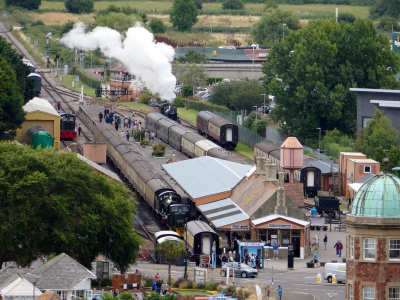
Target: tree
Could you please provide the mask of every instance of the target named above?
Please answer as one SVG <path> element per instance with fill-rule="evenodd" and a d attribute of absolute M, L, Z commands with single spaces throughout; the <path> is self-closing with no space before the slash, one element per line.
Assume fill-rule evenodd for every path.
<path fill-rule="evenodd" d="M 338 15 L 338 19 L 339 23 L 341 21 L 352 23 L 356 20 L 356 16 L 354 14 L 348 13 L 341 13 Z"/>
<path fill-rule="evenodd" d="M 28 10 L 38 10 L 41 4 L 41 0 L 5 0 L 5 4 L 8 6 L 15 6 L 24 8 Z"/>
<path fill-rule="evenodd" d="M 188 84 L 187 84 L 183 86 L 182 91 L 182 97 L 186 97 L 193 96 L 194 94 L 194 89 L 192 85 Z"/>
<path fill-rule="evenodd" d="M 268 125 L 268 121 L 264 119 L 260 119 L 260 117 L 257 122 L 255 124 L 255 131 L 261 136 L 265 137 L 266 135 L 266 129 Z"/>
<path fill-rule="evenodd" d="M 18 86 L 18 82 L 16 78 L 16 74 L 6 60 L 0 58 L 0 140 L 8 137 L 3 134 L 7 131 L 15 131 L 25 120 L 25 113 L 23 109 L 24 100 L 21 94 Z"/>
<path fill-rule="evenodd" d="M 21 60 L 21 56 L 17 54 L 15 50 L 11 46 L 4 38 L 0 37 L 0 57 L 6 60 L 10 67 L 15 71 L 16 79 L 18 83 L 17 88 L 24 99 L 24 103 L 33 98 L 35 93 L 35 81 L 27 77 L 30 73 L 29 69 Z"/>
<path fill-rule="evenodd" d="M 110 13 L 105 15 L 101 15 L 97 17 L 93 25 L 94 27 L 101 26 L 108 27 L 116 30 L 120 32 L 123 32 L 127 30 L 134 25 L 136 21 L 141 21 L 141 20 L 140 16 L 136 15 L 126 15 L 122 13 L 116 13 L 112 12 Z"/>
<path fill-rule="evenodd" d="M 70 20 L 69 20 L 61 26 L 61 29 L 60 36 L 62 36 L 72 30 L 75 24 L 76 23 Z"/>
<path fill-rule="evenodd" d="M 338 23 L 333 20 L 320 20 L 310 21 L 305 28 L 291 33 L 286 40 L 275 44 L 269 53 L 268 61 L 263 65 L 264 76 L 263 81 L 268 93 L 275 96 L 276 106 L 272 113 L 273 120 L 277 123 L 285 134 L 297 137 L 304 142 L 307 138 L 315 141 L 318 137 L 315 128 L 320 128 L 324 131 L 336 128 L 344 134 L 354 135 L 356 127 L 356 95 L 348 90 L 352 87 L 367 88 L 397 88 L 398 84 L 394 75 L 399 72 L 400 62 L 399 56 L 392 52 L 386 36 L 378 35 L 371 21 L 358 19 L 353 23 L 342 22 Z"/>
<path fill-rule="evenodd" d="M 15 260 L 19 266 L 27 266 L 40 255 L 65 253 L 75 258 L 86 267 L 91 268 L 91 263 L 100 254 L 113 261 L 120 270 L 125 271 L 130 264 L 134 263 L 140 250 L 141 239 L 132 228 L 132 220 L 135 210 L 130 191 L 114 181 L 97 173 L 88 165 L 81 161 L 72 153 L 58 153 L 50 149 L 34 149 L 30 147 L 2 141 L 0 145 L 0 195 L 0 267 L 5 260 Z"/>
<path fill-rule="evenodd" d="M 173 25 L 173 27 L 177 27 L 179 31 L 183 32 L 188 30 L 196 24 L 198 20 L 197 18 L 198 14 L 198 11 L 195 4 L 194 4 L 193 0 L 174 0 L 173 6 L 172 6 L 170 14 L 170 21 Z"/>
<path fill-rule="evenodd" d="M 399 17 L 400 9 L 400 1 L 396 0 L 379 0 L 377 1 L 376 1 L 375 5 L 370 8 L 370 16 L 372 19 L 376 19 L 386 15 L 387 16 L 392 17 L 397 19 Z"/>
<path fill-rule="evenodd" d="M 259 106 L 263 105 L 263 97 L 260 95 L 265 93 L 265 90 L 258 80 L 252 80 L 248 81 L 243 81 L 227 83 L 222 83 L 214 87 L 213 88 L 213 92 L 209 98 L 209 101 L 214 104 L 219 105 L 225 106 L 233 110 L 243 110 L 247 109 L 251 110 L 253 106 Z M 268 105 L 269 100 L 267 100 L 266 105 Z"/>
<path fill-rule="evenodd" d="M 207 57 L 205 54 L 191 49 L 192 50 L 188 50 L 188 51 L 184 56 L 180 56 L 177 60 L 181 63 L 189 63 L 202 64 L 206 62 L 207 61 Z"/>
<path fill-rule="evenodd" d="M 283 11 L 279 9 L 268 10 L 268 11 L 262 15 L 261 19 L 252 26 L 250 32 L 255 42 L 262 45 L 266 45 L 270 46 L 271 44 L 282 40 L 283 36 L 283 29 L 285 31 L 285 36 L 289 36 L 290 32 L 298 30 L 300 27 L 300 19 L 289 11 Z M 283 24 L 286 24 L 285 28 L 283 28 Z"/>
<path fill-rule="evenodd" d="M 278 6 L 276 2 L 277 1 L 272 0 L 268 0 L 265 5 L 265 10 L 273 9 L 277 9 L 278 7 Z"/>
<path fill-rule="evenodd" d="M 174 75 L 177 77 L 179 82 L 185 85 L 191 85 L 193 90 L 193 96 L 195 94 L 194 89 L 197 87 L 205 84 L 207 76 L 206 71 L 204 67 L 197 66 L 196 64 L 191 64 L 188 63 L 184 64 L 176 64 L 176 65 L 173 71 L 174 71 Z"/>
<path fill-rule="evenodd" d="M 171 279 L 171 265 L 173 261 L 174 260 L 179 258 L 187 253 L 185 246 L 183 242 L 170 241 L 166 241 L 162 243 L 157 245 L 156 252 L 157 255 L 163 255 L 165 259 L 168 263 L 168 280 L 170 283 Z"/>
<path fill-rule="evenodd" d="M 68 12 L 78 14 L 82 14 L 89 13 L 93 12 L 94 8 L 94 0 L 65 0 L 65 6 Z"/>
<path fill-rule="evenodd" d="M 227 10 L 239 10 L 244 9 L 244 4 L 242 0 L 224 0 L 222 5 L 222 9 Z"/>
<path fill-rule="evenodd" d="M 376 27 L 377 27 L 378 30 L 382 32 L 391 32 L 393 25 L 393 30 L 395 31 L 399 31 L 400 29 L 400 28 L 399 24 L 396 18 L 391 17 L 387 16 L 384 16 L 379 19 L 379 22 Z"/>
<path fill-rule="evenodd" d="M 165 33 L 167 29 L 167 26 L 163 23 L 161 19 L 153 18 L 150 22 L 150 27 L 153 33 Z"/>
<path fill-rule="evenodd" d="M 384 150 L 390 150 L 392 146 L 397 146 L 399 141 L 399 131 L 395 129 L 392 125 L 391 121 L 388 117 L 384 116 L 383 112 L 377 109 L 372 119 L 367 123 L 367 127 L 363 129 L 362 133 L 359 137 L 356 144 L 358 149 L 362 151 L 367 157 L 371 157 L 375 159 L 380 159 L 375 155 L 377 155 L 376 148 L 380 147 Z"/>
<path fill-rule="evenodd" d="M 198 10 L 202 10 L 202 0 L 194 0 L 194 2 Z"/>
<path fill-rule="evenodd" d="M 143 11 L 140 15 L 142 19 L 142 21 L 145 25 L 148 21 L 147 14 L 145 13 Z"/>

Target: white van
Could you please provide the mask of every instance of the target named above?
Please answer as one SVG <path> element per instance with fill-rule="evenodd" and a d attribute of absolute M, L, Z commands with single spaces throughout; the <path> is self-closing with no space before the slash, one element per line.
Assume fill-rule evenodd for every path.
<path fill-rule="evenodd" d="M 333 274 L 335 274 L 338 282 L 345 282 L 346 280 L 346 263 L 326 263 L 325 265 L 324 278 L 326 280 L 330 283 L 332 282 Z"/>

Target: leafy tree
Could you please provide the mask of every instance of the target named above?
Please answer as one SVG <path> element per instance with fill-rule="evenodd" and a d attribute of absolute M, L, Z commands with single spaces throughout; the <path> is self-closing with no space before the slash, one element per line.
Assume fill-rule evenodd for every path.
<path fill-rule="evenodd" d="M 142 19 L 142 21 L 145 25 L 148 21 L 147 14 L 143 12 L 143 13 L 140 14 L 140 15 Z"/>
<path fill-rule="evenodd" d="M 253 25 L 250 32 L 255 42 L 262 45 L 271 45 L 271 44 L 282 40 L 283 36 L 283 24 L 286 24 L 285 29 L 285 36 L 289 36 L 290 32 L 298 30 L 300 27 L 300 21 L 298 17 L 294 15 L 289 11 L 285 11 L 278 9 L 268 10 L 268 11 L 262 15 L 261 19 Z"/>
<path fill-rule="evenodd" d="M 400 147 L 398 146 L 392 146 L 390 149 L 390 150 L 387 155 L 389 161 L 387 166 L 389 171 L 393 170 L 392 169 L 392 168 L 400 166 Z"/>
<path fill-rule="evenodd" d="M 161 19 L 153 18 L 150 22 L 150 27 L 153 33 L 165 33 L 167 29 L 167 26 L 163 23 Z"/>
<path fill-rule="evenodd" d="M 179 82 L 184 84 L 185 85 L 191 85 L 193 89 L 192 95 L 193 94 L 194 96 L 194 89 L 197 87 L 205 84 L 207 76 L 206 71 L 204 67 L 197 66 L 196 64 L 191 64 L 187 63 L 185 64 L 177 64 L 174 70 L 175 72 L 175 76 L 177 76 Z"/>
<path fill-rule="evenodd" d="M 182 91 L 182 97 L 186 97 L 193 96 L 194 94 L 194 89 L 192 85 L 188 84 L 187 84 L 183 86 Z"/>
<path fill-rule="evenodd" d="M 227 10 L 239 10 L 244 9 L 244 4 L 242 0 L 224 0 L 222 5 L 222 9 Z"/>
<path fill-rule="evenodd" d="M 128 6 L 120 7 L 115 5 L 111 5 L 106 8 L 107 9 L 99 10 L 96 13 L 95 19 L 96 18 L 101 15 L 106 15 L 112 12 L 118 13 L 122 13 L 126 15 L 128 15 L 139 14 L 139 10 L 135 8 L 133 8 L 127 5 Z M 141 14 L 146 16 L 146 23 L 147 21 L 147 17 L 145 13 L 143 13 Z"/>
<path fill-rule="evenodd" d="M 74 25 L 75 25 L 75 22 L 70 20 L 69 20 L 61 26 L 61 29 L 60 36 L 62 36 L 72 30 Z"/>
<path fill-rule="evenodd" d="M 41 4 L 41 0 L 5 0 L 5 4 L 8 6 L 15 6 L 24 8 L 28 10 L 38 10 Z"/>
<path fill-rule="evenodd" d="M 189 30 L 192 27 L 197 23 L 198 10 L 193 0 L 174 0 L 174 2 L 170 12 L 170 21 L 173 25 L 175 27 L 181 32 Z"/>
<path fill-rule="evenodd" d="M 157 255 L 163 255 L 165 259 L 168 263 L 168 281 L 171 281 L 171 265 L 173 261 L 174 260 L 179 258 L 187 253 L 185 246 L 183 242 L 170 241 L 166 241 L 162 243 L 157 245 L 156 252 Z"/>
<path fill-rule="evenodd" d="M 399 17 L 400 9 L 400 1 L 396 0 L 379 0 L 377 1 L 376 1 L 375 5 L 371 7 L 370 12 L 370 16 L 372 19 L 376 19 L 382 16 L 389 16 L 397 19 Z"/>
<path fill-rule="evenodd" d="M 339 157 L 339 152 L 353 152 L 354 148 L 354 140 L 350 138 L 345 134 L 344 134 L 335 128 L 334 130 L 330 131 L 326 131 L 325 135 L 321 141 L 321 147 L 324 151 L 327 156 L 332 157 L 336 161 Z"/>
<path fill-rule="evenodd" d="M 376 110 L 372 120 L 368 122 L 367 127 L 363 129 L 363 131 L 356 143 L 358 149 L 362 151 L 367 157 L 371 157 L 376 159 L 375 152 L 376 148 L 380 147 L 384 150 L 390 150 L 392 146 L 397 146 L 399 141 L 399 131 L 393 127 L 390 119 L 384 115 L 382 111 Z"/>
<path fill-rule="evenodd" d="M 190 63 L 201 64 L 206 62 L 207 61 L 207 57 L 205 54 L 191 49 L 183 56 L 179 57 L 177 60 L 181 63 Z"/>
<path fill-rule="evenodd" d="M 354 14 L 348 13 L 341 13 L 338 15 L 338 19 L 339 23 L 341 21 L 352 23 L 356 20 L 356 16 Z"/>
<path fill-rule="evenodd" d="M 256 120 L 256 116 L 256 112 L 251 112 L 244 121 L 243 123 L 243 127 L 244 126 L 249 129 L 252 129 L 254 121 Z M 258 118 L 261 116 L 259 115 L 257 117 Z"/>
<path fill-rule="evenodd" d="M 278 7 L 277 3 L 275 2 L 277 1 L 272 0 L 268 0 L 265 5 L 265 10 L 272 9 L 277 9 Z"/>
<path fill-rule="evenodd" d="M 98 26 L 102 26 L 111 28 L 116 30 L 120 32 L 123 32 L 129 29 L 137 21 L 141 21 L 141 18 L 137 15 L 126 15 L 122 13 L 118 13 L 112 12 L 110 13 L 105 15 L 101 15 L 97 17 L 93 25 L 94 27 Z"/>
<path fill-rule="evenodd" d="M 243 81 L 227 83 L 222 83 L 217 86 L 213 87 L 213 92 L 209 98 L 209 101 L 214 104 L 225 106 L 233 110 L 240 110 L 249 109 L 251 110 L 253 106 L 258 106 L 263 105 L 263 97 L 260 95 L 265 93 L 265 90 L 258 80 L 251 80 L 249 81 Z M 268 106 L 268 99 L 266 104 Z"/>
<path fill-rule="evenodd" d="M 21 58 L 11 46 L 4 38 L 0 37 L 0 57 L 6 60 L 7 62 L 15 72 L 17 82 L 18 82 L 17 88 L 24 99 L 24 103 L 33 98 L 35 93 L 35 80 L 26 77 L 31 73 L 29 69 L 21 60 Z"/>
<path fill-rule="evenodd" d="M 194 0 L 194 2 L 198 10 L 202 10 L 202 3 L 203 5 L 202 0 Z"/>
<path fill-rule="evenodd" d="M 379 31 L 386 32 L 391 32 L 393 25 L 393 30 L 395 31 L 399 31 L 400 29 L 400 27 L 396 18 L 391 17 L 387 16 L 383 16 L 383 17 L 379 19 L 379 23 L 377 24 L 377 28 Z"/>
<path fill-rule="evenodd" d="M 19 89 L 16 74 L 6 60 L 0 58 L 0 140 L 7 137 L 3 132 L 10 131 L 15 131 L 25 120 L 25 113 L 23 107 L 24 101 Z"/>
<path fill-rule="evenodd" d="M 266 135 L 266 129 L 268 125 L 268 121 L 267 120 L 258 118 L 258 120 L 255 124 L 255 131 L 261 136 L 265 137 Z"/>
<path fill-rule="evenodd" d="M 317 140 L 316 128 L 320 128 L 324 131 L 336 128 L 343 133 L 353 135 L 356 128 L 356 95 L 348 90 L 352 87 L 367 88 L 397 88 L 398 84 L 394 76 L 399 72 L 400 62 L 399 56 L 392 52 L 386 36 L 378 35 L 371 21 L 358 19 L 353 23 L 342 22 L 338 23 L 333 20 L 320 20 L 310 21 L 305 28 L 291 33 L 286 40 L 275 44 L 269 53 L 269 58 L 262 68 L 265 75 L 263 79 L 268 94 L 275 95 L 276 106 L 272 113 L 273 120 L 278 123 L 283 132 L 297 137 L 301 140 L 310 139 Z"/>
<path fill-rule="evenodd" d="M 40 255 L 59 254 L 64 252 L 75 258 L 86 267 L 91 268 L 91 263 L 100 254 L 113 261 L 120 270 L 125 271 L 128 266 L 135 262 L 137 254 L 140 250 L 141 239 L 132 229 L 132 220 L 135 210 L 130 191 L 114 181 L 99 174 L 71 153 L 58 153 L 49 148 L 45 149 L 33 149 L 29 146 L 23 146 L 3 141 L 0 145 L 0 207 L 0 267 L 5 260 L 15 260 L 19 266 L 27 266 Z"/>
<path fill-rule="evenodd" d="M 94 8 L 94 0 L 65 0 L 65 6 L 68 12 L 76 14 L 82 14 L 89 13 L 93 12 Z"/>

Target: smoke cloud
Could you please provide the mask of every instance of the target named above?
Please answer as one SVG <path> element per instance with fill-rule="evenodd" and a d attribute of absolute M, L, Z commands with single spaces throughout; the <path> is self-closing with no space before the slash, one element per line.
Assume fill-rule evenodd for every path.
<path fill-rule="evenodd" d="M 118 31 L 105 27 L 97 27 L 90 32 L 85 33 L 86 26 L 81 22 L 75 24 L 73 29 L 61 38 L 61 43 L 70 48 L 77 48 L 85 50 L 91 50 L 99 48 L 105 56 L 119 60 L 122 64 L 126 66 L 130 73 L 134 75 L 141 80 L 146 87 L 153 93 L 158 93 L 162 99 L 172 100 L 176 97 L 174 91 L 176 83 L 176 79 L 172 72 L 172 68 L 171 63 L 173 60 L 175 52 L 173 48 L 167 44 L 155 42 L 153 34 L 143 27 L 139 23 L 127 30 L 125 39 Z"/>

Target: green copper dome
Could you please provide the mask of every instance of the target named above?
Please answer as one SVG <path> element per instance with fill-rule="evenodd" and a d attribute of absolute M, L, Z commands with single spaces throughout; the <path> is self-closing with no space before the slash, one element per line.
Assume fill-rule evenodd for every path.
<path fill-rule="evenodd" d="M 400 218 L 400 179 L 392 175 L 380 173 L 364 183 L 358 191 L 354 198 L 351 210 L 351 214 L 357 216 L 384 218 Z"/>

